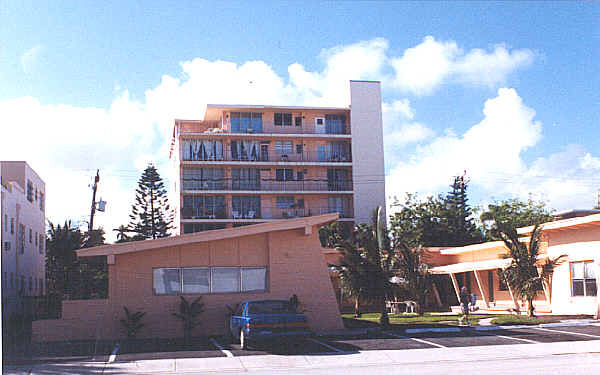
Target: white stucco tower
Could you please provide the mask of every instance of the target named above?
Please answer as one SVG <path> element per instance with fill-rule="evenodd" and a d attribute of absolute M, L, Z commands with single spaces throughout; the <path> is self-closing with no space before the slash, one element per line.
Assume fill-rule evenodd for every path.
<path fill-rule="evenodd" d="M 382 116 L 381 89 L 379 81 L 350 81 L 351 123 L 353 163 L 352 171 L 354 184 L 354 215 L 356 223 L 369 223 L 374 209 L 379 205 L 386 209 L 385 194 L 385 177 Z"/>

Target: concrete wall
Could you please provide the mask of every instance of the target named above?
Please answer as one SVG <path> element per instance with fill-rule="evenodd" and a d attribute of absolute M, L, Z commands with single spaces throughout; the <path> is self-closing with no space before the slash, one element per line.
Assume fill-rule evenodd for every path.
<path fill-rule="evenodd" d="M 315 225 L 307 236 L 304 229 L 282 231 L 223 240 L 169 247 L 115 256 L 115 264 L 109 266 L 109 299 L 101 301 L 70 301 L 63 303 L 63 319 L 38 321 L 33 323 L 33 341 L 50 341 L 70 339 L 103 338 L 114 338 L 125 337 L 118 321 L 123 318 L 123 307 L 127 306 L 131 311 L 143 311 L 147 313 L 143 320 L 146 325 L 139 333 L 139 337 L 176 337 L 184 335 L 181 322 L 170 314 L 178 309 L 179 295 L 157 295 L 153 294 L 152 271 L 154 267 L 215 266 L 268 266 L 268 286 L 266 292 L 205 294 L 201 296 L 205 311 L 201 316 L 202 324 L 195 331 L 196 335 L 220 334 L 225 332 L 228 315 L 227 307 L 251 299 L 289 299 L 292 294 L 297 294 L 301 303 L 301 308 L 307 310 L 310 328 L 316 331 L 339 329 L 343 327 Z M 186 295 L 187 300 L 192 300 L 200 295 Z"/>
<path fill-rule="evenodd" d="M 548 253 L 551 259 L 564 254 L 567 256 L 564 262 L 554 270 L 552 281 L 552 305 L 553 313 L 558 314 L 596 314 L 598 307 L 598 297 L 592 297 L 572 296 L 571 287 L 571 283 L 570 262 L 593 260 L 596 265 L 596 276 L 597 284 L 600 279 L 600 226 L 583 227 L 575 230 L 552 231 L 547 234 L 549 241 Z"/>
<path fill-rule="evenodd" d="M 371 221 L 371 215 L 374 209 L 378 206 L 386 207 L 383 137 L 381 98 L 380 82 L 350 81 L 351 99 L 351 124 L 353 161 L 354 201 L 355 221 L 358 223 Z"/>

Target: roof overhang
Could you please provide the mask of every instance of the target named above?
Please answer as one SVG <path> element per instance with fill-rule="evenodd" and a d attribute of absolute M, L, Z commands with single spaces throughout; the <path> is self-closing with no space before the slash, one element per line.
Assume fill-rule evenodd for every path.
<path fill-rule="evenodd" d="M 558 230 L 574 229 L 583 227 L 594 226 L 600 226 L 600 214 L 595 214 L 586 216 L 573 218 L 554 221 L 545 223 L 540 226 L 543 232 Z M 530 234 L 533 230 L 535 226 L 527 226 L 529 227 L 518 228 L 517 233 L 521 235 Z"/>
<path fill-rule="evenodd" d="M 106 245 L 78 250 L 76 252 L 78 257 L 83 257 L 117 255 L 141 251 L 151 250 L 171 246 L 178 246 L 196 243 L 227 239 L 271 232 L 304 228 L 306 234 L 312 234 L 312 227 L 316 225 L 324 225 L 338 220 L 338 213 L 331 213 L 331 214 L 291 219 L 245 226 L 174 236 L 151 240 L 129 242 L 116 244 Z"/>
<path fill-rule="evenodd" d="M 349 107 L 318 107 L 296 106 L 282 106 L 260 105 L 225 104 L 207 104 L 204 120 L 219 120 L 223 111 L 233 111 L 237 110 L 242 111 L 259 111 L 270 110 L 293 111 L 297 112 L 302 111 L 316 110 L 338 112 L 345 112 L 350 110 Z"/>
<path fill-rule="evenodd" d="M 494 241 L 492 242 L 488 242 L 470 245 L 460 247 L 446 248 L 440 250 L 440 254 L 445 255 L 449 255 L 460 254 L 479 251 L 498 249 L 501 250 L 507 250 L 503 241 Z"/>
<path fill-rule="evenodd" d="M 471 271 L 480 270 L 492 270 L 505 267 L 509 265 L 512 259 L 491 259 L 493 260 L 488 260 L 473 262 L 465 262 L 435 267 L 431 268 L 431 273 L 436 274 L 446 274 L 467 272 Z"/>

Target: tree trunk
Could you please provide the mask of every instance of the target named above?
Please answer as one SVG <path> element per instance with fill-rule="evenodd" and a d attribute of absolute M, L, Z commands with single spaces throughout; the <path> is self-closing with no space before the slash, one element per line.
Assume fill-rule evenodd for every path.
<path fill-rule="evenodd" d="M 532 297 L 528 297 L 527 299 L 528 303 L 528 315 L 529 317 L 533 317 L 534 316 L 534 312 L 533 299 Z"/>
<path fill-rule="evenodd" d="M 385 298 L 381 298 L 380 302 L 381 314 L 380 321 L 380 325 L 383 329 L 389 326 L 389 319 L 387 311 Z"/>
<path fill-rule="evenodd" d="M 355 312 L 354 316 L 357 317 L 361 317 L 360 306 L 360 297 L 358 296 L 355 297 L 354 312 Z"/>

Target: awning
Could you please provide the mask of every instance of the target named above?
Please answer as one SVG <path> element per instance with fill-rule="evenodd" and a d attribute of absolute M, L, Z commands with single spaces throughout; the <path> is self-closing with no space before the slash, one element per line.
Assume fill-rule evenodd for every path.
<path fill-rule="evenodd" d="M 431 272 L 435 274 L 446 274 L 466 272 L 470 271 L 479 270 L 492 270 L 505 267 L 509 265 L 511 261 L 510 257 L 509 259 L 496 259 L 474 262 L 464 262 L 442 266 L 435 267 L 431 269 Z"/>

